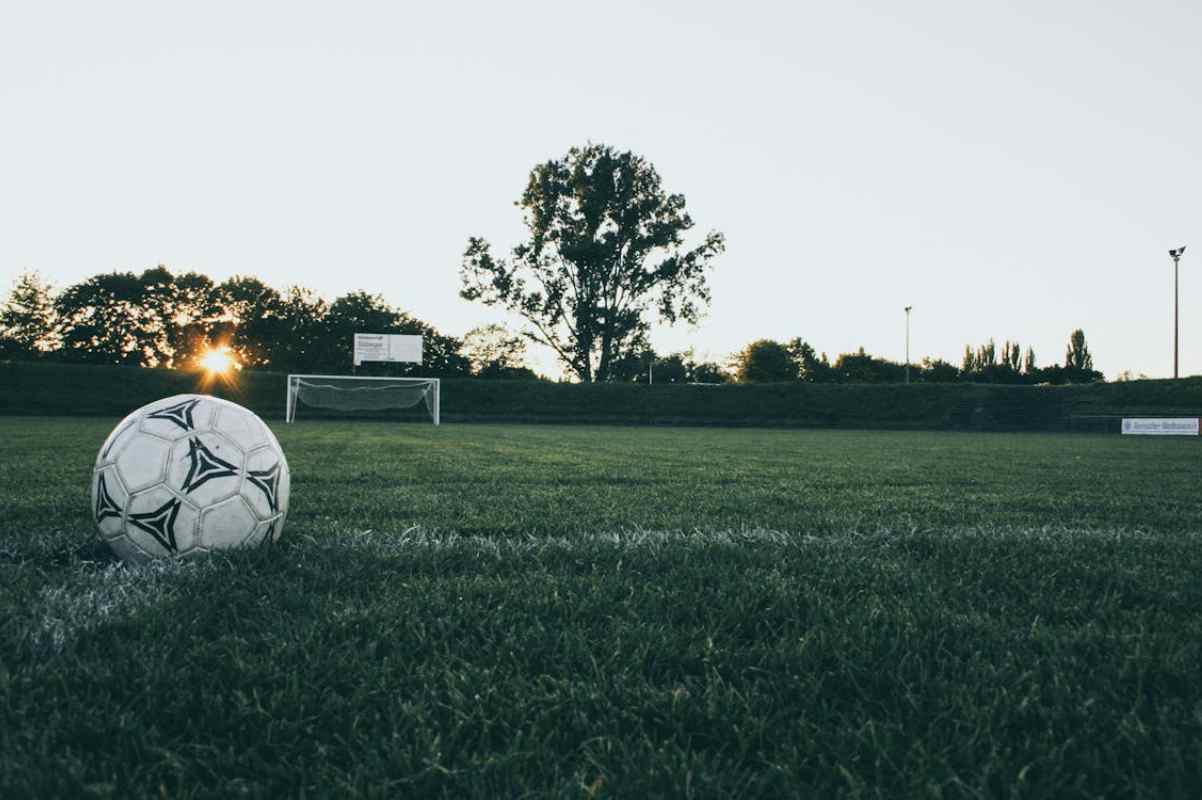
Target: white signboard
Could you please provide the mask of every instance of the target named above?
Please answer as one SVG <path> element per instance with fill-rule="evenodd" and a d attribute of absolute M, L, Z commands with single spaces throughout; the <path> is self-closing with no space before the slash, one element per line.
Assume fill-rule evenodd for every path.
<path fill-rule="evenodd" d="M 366 361 L 395 362 L 412 362 L 421 363 L 423 358 L 422 335 L 400 335 L 357 333 L 354 336 L 354 365 L 357 366 Z"/>
<path fill-rule="evenodd" d="M 1183 435 L 1198 436 L 1200 432 L 1199 418 L 1124 418 L 1122 424 L 1122 433 L 1136 435 Z"/>

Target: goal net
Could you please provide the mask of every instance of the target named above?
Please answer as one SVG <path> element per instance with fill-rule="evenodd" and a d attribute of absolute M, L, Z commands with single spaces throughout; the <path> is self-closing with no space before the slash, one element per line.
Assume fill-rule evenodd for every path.
<path fill-rule="evenodd" d="M 440 380 L 430 378 L 400 378 L 317 375 L 288 375 L 286 422 L 291 423 L 295 420 L 298 408 L 304 406 L 350 412 L 379 412 L 398 409 L 409 409 L 424 403 L 435 425 L 440 424 Z"/>

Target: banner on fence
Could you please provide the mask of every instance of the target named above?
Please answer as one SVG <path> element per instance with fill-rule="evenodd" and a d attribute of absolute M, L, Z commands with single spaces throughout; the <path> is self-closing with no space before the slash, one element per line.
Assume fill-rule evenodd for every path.
<path fill-rule="evenodd" d="M 1198 436 L 1200 432 L 1199 418 L 1190 417 L 1188 418 L 1124 418 L 1122 424 L 1122 433 L 1136 435 L 1187 435 Z"/>

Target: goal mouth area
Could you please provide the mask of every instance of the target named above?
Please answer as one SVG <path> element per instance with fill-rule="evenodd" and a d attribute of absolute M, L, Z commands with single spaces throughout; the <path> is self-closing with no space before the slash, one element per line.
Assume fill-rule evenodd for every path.
<path fill-rule="evenodd" d="M 310 418 L 337 419 L 372 419 L 394 421 L 433 421 L 435 425 L 440 424 L 440 380 L 435 378 L 392 377 L 312 374 L 290 374 L 288 378 L 286 405 L 286 423 L 295 422 L 299 412 Z"/>

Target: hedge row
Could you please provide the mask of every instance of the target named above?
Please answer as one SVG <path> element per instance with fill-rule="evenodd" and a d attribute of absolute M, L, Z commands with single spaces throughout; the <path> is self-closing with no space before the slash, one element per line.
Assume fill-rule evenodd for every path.
<path fill-rule="evenodd" d="M 772 384 L 717 386 L 704 385 L 562 384 L 545 382 L 443 379 L 442 414 L 445 421 L 496 421 L 719 425 L 774 425 L 815 427 L 1010 430 L 1116 429 L 1122 415 L 1195 416 L 1202 414 L 1202 381 L 1201 377 L 1174 381 L 1164 380 L 1070 386 L 1010 386 L 975 384 Z M 269 418 L 283 417 L 286 391 L 285 374 L 249 371 L 239 374 L 236 383 L 205 385 L 201 376 L 171 370 L 43 363 L 0 362 L 0 414 L 119 416 L 149 401 L 176 393 L 204 392 L 234 400 Z"/>

